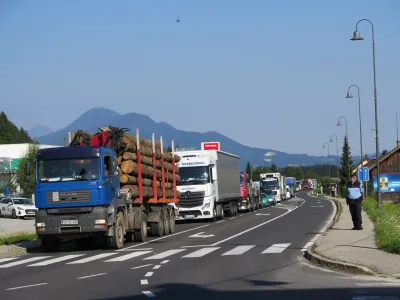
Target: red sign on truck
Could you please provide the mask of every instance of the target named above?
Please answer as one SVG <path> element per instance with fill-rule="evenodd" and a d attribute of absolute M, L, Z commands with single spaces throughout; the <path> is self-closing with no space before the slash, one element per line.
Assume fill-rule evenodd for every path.
<path fill-rule="evenodd" d="M 220 150 L 220 142 L 203 142 L 201 146 L 202 146 L 202 150 Z"/>

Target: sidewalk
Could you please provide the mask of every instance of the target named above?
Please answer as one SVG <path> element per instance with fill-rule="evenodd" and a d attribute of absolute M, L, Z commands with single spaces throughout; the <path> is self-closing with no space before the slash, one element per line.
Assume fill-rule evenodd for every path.
<path fill-rule="evenodd" d="M 336 223 L 324 234 L 317 240 L 313 247 L 309 248 L 306 254 L 310 260 L 317 262 L 320 264 L 344 270 L 367 274 L 379 274 L 396 278 L 400 278 L 400 255 L 388 253 L 378 249 L 375 243 L 374 232 L 374 225 L 366 213 L 362 210 L 363 230 L 350 230 L 353 226 L 350 213 L 345 199 L 336 199 L 336 202 L 341 206 L 339 209 L 340 215 Z"/>

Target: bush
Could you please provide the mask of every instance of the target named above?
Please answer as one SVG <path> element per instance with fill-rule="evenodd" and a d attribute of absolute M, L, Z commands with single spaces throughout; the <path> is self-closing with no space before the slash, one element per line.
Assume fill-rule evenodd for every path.
<path fill-rule="evenodd" d="M 371 219 L 374 223 L 375 231 L 375 237 L 377 245 L 380 249 L 389 252 L 393 253 L 400 254 L 400 204 L 383 204 L 381 208 L 377 208 L 376 199 L 372 198 L 368 198 L 362 202 L 363 209 L 365 210 Z"/>
<path fill-rule="evenodd" d="M 0 235 L 0 246 L 3 245 L 8 245 L 19 242 L 24 241 L 36 240 L 37 239 L 37 235 L 34 233 L 30 232 L 26 232 L 20 231 L 22 232 L 18 232 L 10 234 L 4 235 Z"/>

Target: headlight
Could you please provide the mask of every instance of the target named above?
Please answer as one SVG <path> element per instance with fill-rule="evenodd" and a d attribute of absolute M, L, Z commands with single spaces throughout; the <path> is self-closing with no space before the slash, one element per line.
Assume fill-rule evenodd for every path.
<path fill-rule="evenodd" d="M 20 207 L 15 207 L 19 210 L 24 210 L 24 209 Z"/>

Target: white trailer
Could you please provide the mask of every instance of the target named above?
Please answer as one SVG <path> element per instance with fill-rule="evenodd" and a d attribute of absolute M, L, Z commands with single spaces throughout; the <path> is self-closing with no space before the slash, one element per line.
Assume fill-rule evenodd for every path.
<path fill-rule="evenodd" d="M 177 183 L 177 188 L 181 194 L 180 201 L 175 206 L 177 211 L 178 219 L 221 219 L 226 215 L 233 216 L 237 214 L 238 210 L 238 203 L 241 199 L 240 186 L 240 178 L 239 157 L 232 154 L 217 150 L 196 150 L 192 151 L 179 151 L 175 153 L 182 158 L 178 163 L 180 180 Z"/>

